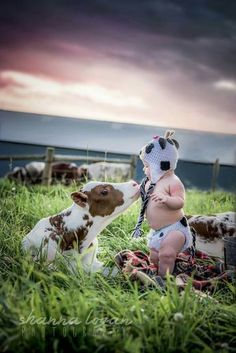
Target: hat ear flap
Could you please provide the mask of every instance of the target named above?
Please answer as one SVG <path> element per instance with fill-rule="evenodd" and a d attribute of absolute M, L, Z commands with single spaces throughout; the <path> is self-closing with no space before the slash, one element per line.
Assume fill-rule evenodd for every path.
<path fill-rule="evenodd" d="M 150 167 L 150 171 L 151 183 L 156 183 L 158 178 L 158 175 L 156 170 L 155 169 L 155 165 L 154 167 L 151 163 Z"/>

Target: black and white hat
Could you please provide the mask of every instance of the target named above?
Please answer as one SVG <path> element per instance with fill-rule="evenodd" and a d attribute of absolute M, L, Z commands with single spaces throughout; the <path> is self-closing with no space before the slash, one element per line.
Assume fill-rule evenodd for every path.
<path fill-rule="evenodd" d="M 179 145 L 177 141 L 172 138 L 175 132 L 167 130 L 164 137 L 156 136 L 146 145 L 141 149 L 140 156 L 141 160 L 149 165 L 151 178 L 151 183 L 156 183 L 167 171 L 176 169 L 178 158 L 178 151 Z"/>

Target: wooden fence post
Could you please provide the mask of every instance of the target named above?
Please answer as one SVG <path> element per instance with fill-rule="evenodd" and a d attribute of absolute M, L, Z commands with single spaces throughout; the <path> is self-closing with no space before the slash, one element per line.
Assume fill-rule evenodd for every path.
<path fill-rule="evenodd" d="M 52 168 L 52 163 L 54 159 L 54 157 L 55 149 L 51 147 L 48 147 L 46 151 L 45 162 L 45 167 L 43 172 L 42 183 L 44 185 L 49 186 L 51 182 Z"/>
<path fill-rule="evenodd" d="M 130 174 L 132 175 L 130 175 L 132 179 L 134 179 L 136 174 L 137 158 L 137 156 L 136 155 L 132 155 L 131 158 L 131 170 Z"/>
<path fill-rule="evenodd" d="M 216 189 L 217 178 L 219 174 L 220 166 L 219 162 L 219 158 L 218 157 L 213 165 L 212 178 L 212 191 L 213 193 Z"/>

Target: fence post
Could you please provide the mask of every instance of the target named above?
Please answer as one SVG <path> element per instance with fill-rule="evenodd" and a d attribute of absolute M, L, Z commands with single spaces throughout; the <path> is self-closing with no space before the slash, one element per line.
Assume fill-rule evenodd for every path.
<path fill-rule="evenodd" d="M 45 167 L 43 172 L 42 183 L 44 185 L 49 186 L 51 181 L 52 169 L 52 163 L 54 159 L 54 157 L 55 149 L 51 147 L 48 147 L 46 151 L 45 162 Z"/>
<path fill-rule="evenodd" d="M 220 166 L 219 162 L 219 158 L 218 157 L 213 165 L 212 176 L 212 191 L 213 193 L 216 189 L 217 178 L 219 174 Z"/>
<path fill-rule="evenodd" d="M 131 178 L 134 179 L 136 174 L 137 158 L 137 156 L 136 155 L 132 155 L 131 158 L 131 168 L 130 175 L 131 173 Z"/>

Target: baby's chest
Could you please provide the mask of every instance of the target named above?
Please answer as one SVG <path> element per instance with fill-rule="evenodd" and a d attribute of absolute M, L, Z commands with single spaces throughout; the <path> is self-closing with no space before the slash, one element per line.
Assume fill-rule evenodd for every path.
<path fill-rule="evenodd" d="M 162 193 L 168 195 L 170 195 L 170 190 L 169 183 L 167 183 L 159 181 L 156 185 L 153 191 L 153 193 Z M 147 191 L 149 187 L 149 183 L 148 185 L 146 185 L 145 190 L 147 193 Z"/>

